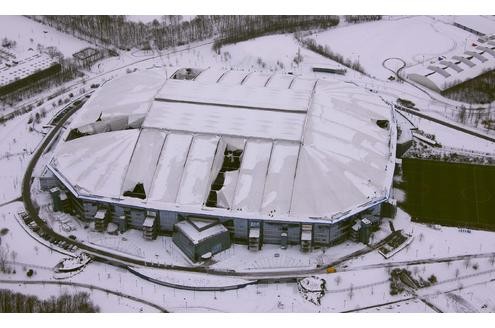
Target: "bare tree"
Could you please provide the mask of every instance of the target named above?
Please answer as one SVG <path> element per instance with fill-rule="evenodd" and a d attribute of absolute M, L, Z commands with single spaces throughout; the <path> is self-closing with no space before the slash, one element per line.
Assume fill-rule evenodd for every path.
<path fill-rule="evenodd" d="M 12 250 L 10 254 L 11 257 L 14 263 L 14 267 L 15 267 L 17 256 L 18 255 L 16 251 L 14 250 Z M 15 268 L 14 269 L 15 271 Z"/>
<path fill-rule="evenodd" d="M 348 295 L 350 300 L 352 300 L 352 299 L 354 295 L 354 288 L 352 283 L 350 286 L 350 287 Z"/>
<path fill-rule="evenodd" d="M 0 246 L 0 272 L 5 272 L 7 269 L 8 268 L 7 263 L 7 252 L 4 248 Z"/>

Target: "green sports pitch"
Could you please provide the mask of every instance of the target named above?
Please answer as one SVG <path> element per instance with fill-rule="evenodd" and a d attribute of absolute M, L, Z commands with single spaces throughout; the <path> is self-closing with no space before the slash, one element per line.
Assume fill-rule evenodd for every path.
<path fill-rule="evenodd" d="M 406 198 L 402 206 L 412 216 L 414 221 L 451 226 L 475 228 L 491 230 L 495 230 L 495 166 L 477 165 L 414 159 L 403 159 L 403 184 L 401 188 L 405 190 Z"/>

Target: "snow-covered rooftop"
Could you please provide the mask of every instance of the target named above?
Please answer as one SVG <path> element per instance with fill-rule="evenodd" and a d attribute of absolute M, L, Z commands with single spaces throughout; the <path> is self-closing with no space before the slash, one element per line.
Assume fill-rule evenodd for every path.
<path fill-rule="evenodd" d="M 21 53 L 20 54 L 0 47 L 0 87 L 10 84 L 18 80 L 20 80 L 40 71 L 47 69 L 56 64 L 56 61 L 52 59 L 49 55 L 32 50 Z"/>
<path fill-rule="evenodd" d="M 209 69 L 199 74 L 195 81 L 169 80 L 154 71 L 134 73 L 107 83 L 80 110 L 59 145 L 49 167 L 72 191 L 87 199 L 104 199 L 109 202 L 202 215 L 225 216 L 290 221 L 334 220 L 354 213 L 388 198 L 393 174 L 396 134 L 392 111 L 375 95 L 354 85 L 338 81 L 310 80 L 291 75 L 271 75 L 255 72 L 216 71 Z M 376 120 L 389 120 L 389 128 L 379 128 Z M 83 133 L 73 138 L 68 137 L 73 129 Z M 144 197 L 136 197 L 126 192 L 138 193 Z M 258 81 L 255 86 L 248 86 L 249 81 Z"/>
<path fill-rule="evenodd" d="M 406 73 L 408 78 L 429 88 L 438 92 L 442 91 L 463 82 L 474 78 L 488 71 L 495 69 L 495 44 L 492 40 L 484 43 L 476 43 L 470 46 L 464 53 L 455 55 L 449 58 L 440 57 L 436 60 L 426 63 L 416 65 L 406 69 Z"/>
<path fill-rule="evenodd" d="M 197 244 L 202 241 L 206 239 L 227 231 L 228 231 L 223 225 L 219 224 L 214 225 L 207 228 L 199 230 L 192 224 L 188 220 L 184 220 L 175 224 L 175 227 L 181 231 L 185 235 L 195 244 Z"/>
<path fill-rule="evenodd" d="M 487 17 L 472 15 L 462 15 L 454 17 L 454 22 L 458 24 L 469 28 L 478 32 L 482 33 L 486 35 L 495 33 L 495 22 L 491 19 Z"/>

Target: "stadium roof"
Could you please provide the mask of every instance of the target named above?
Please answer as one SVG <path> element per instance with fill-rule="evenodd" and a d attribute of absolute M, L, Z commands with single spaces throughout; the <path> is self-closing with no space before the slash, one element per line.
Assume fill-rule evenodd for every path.
<path fill-rule="evenodd" d="M 48 167 L 79 197 L 162 210 L 168 210 L 207 215 L 290 221 L 305 221 L 336 220 L 360 211 L 388 198 L 393 176 L 396 134 L 392 111 L 375 95 L 351 84 L 338 81 L 309 80 L 289 75 L 271 75 L 257 72 L 219 71 L 208 69 L 198 75 L 197 81 L 165 79 L 158 71 L 137 72 L 111 81 L 99 89 L 77 114 L 56 150 Z M 389 121 L 388 127 L 382 128 L 376 124 L 379 119 Z"/>

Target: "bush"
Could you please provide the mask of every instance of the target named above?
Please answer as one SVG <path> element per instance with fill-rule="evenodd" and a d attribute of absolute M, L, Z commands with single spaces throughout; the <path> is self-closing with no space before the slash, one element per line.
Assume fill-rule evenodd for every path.
<path fill-rule="evenodd" d="M 26 273 L 27 277 L 32 277 L 34 273 L 35 272 L 31 269 L 29 269 Z"/>
<path fill-rule="evenodd" d="M 428 280 L 431 284 L 435 284 L 437 281 L 437 280 L 436 276 L 432 274 L 428 279 Z"/>

